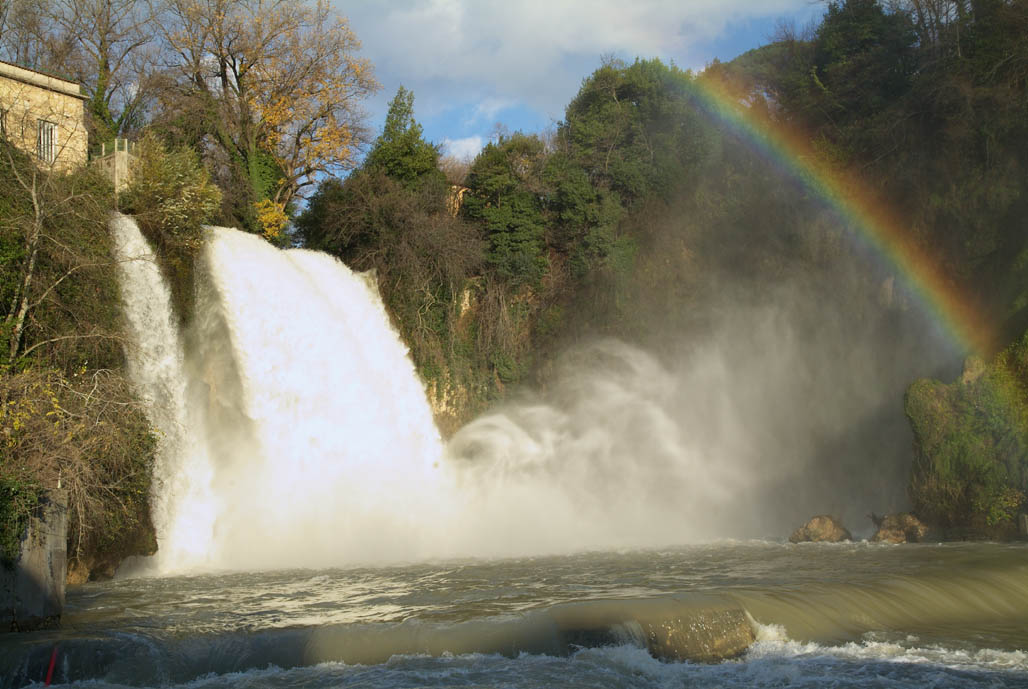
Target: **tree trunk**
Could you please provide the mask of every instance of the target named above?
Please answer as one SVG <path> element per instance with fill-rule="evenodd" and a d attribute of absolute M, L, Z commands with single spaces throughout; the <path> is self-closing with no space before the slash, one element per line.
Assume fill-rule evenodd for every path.
<path fill-rule="evenodd" d="M 29 293 L 34 274 L 34 270 L 38 253 L 38 245 L 40 233 L 38 218 L 34 222 L 33 230 L 29 240 L 29 259 L 25 269 L 20 290 L 20 302 L 11 332 L 9 343 L 9 362 L 14 360 L 20 347 L 24 324 L 30 304 Z"/>
<path fill-rule="evenodd" d="M 13 362 L 20 347 L 25 322 L 30 305 L 30 290 L 34 276 L 34 272 L 38 254 L 42 220 L 35 178 L 33 178 L 30 193 L 33 209 L 32 229 L 27 240 L 27 247 L 29 255 L 23 274 L 19 294 L 17 310 L 9 337 L 8 361 Z"/>

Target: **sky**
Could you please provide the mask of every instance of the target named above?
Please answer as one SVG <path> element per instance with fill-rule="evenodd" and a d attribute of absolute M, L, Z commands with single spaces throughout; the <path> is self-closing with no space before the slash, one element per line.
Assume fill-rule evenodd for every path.
<path fill-rule="evenodd" d="M 423 126 L 425 139 L 441 145 L 444 154 L 471 158 L 496 133 L 498 123 L 508 131 L 540 132 L 554 127 L 586 77 L 599 67 L 605 55 L 622 59 L 653 58 L 697 71 L 716 58 L 725 62 L 750 49 L 768 43 L 781 21 L 803 27 L 824 14 L 824 2 L 811 0 L 331 0 L 362 43 L 361 56 L 370 60 L 382 89 L 364 104 L 370 129 L 376 136 L 381 130 L 389 102 L 401 85 L 414 92 L 415 119 Z"/>

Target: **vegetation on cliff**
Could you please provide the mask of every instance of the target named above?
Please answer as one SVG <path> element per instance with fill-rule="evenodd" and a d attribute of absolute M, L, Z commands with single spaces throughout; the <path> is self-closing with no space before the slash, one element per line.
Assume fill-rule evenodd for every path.
<path fill-rule="evenodd" d="M 209 173 L 194 150 L 182 145 L 169 148 L 153 135 L 148 135 L 139 143 L 132 180 L 119 197 L 120 211 L 134 216 L 141 230 L 154 248 L 170 285 L 177 314 L 182 322 L 188 321 L 192 312 L 194 260 L 204 244 L 205 226 L 217 217 L 222 199 L 221 191 L 211 180 Z"/>
<path fill-rule="evenodd" d="M 949 385 L 926 379 L 911 384 L 905 399 L 905 409 L 914 432 L 916 456 L 911 477 L 910 494 L 915 512 L 931 523 L 944 527 L 963 527 L 983 535 L 990 534 L 989 528 L 1005 525 L 1011 530 L 1012 522 L 1028 493 L 1028 339 L 1028 334 L 1001 353 L 989 364 L 976 357 L 968 359 L 962 378 Z"/>
<path fill-rule="evenodd" d="M 117 561 L 124 555 L 154 551 L 148 500 L 154 440 L 140 405 L 132 395 L 123 374 L 123 333 L 116 270 L 107 223 L 115 201 L 109 182 L 89 168 L 66 175 L 41 170 L 26 156 L 0 141 L 0 251 L 4 257 L 0 277 L 0 299 L 5 306 L 0 381 L 0 552 L 6 562 L 14 555 L 28 515 L 44 491 L 61 487 L 69 494 L 69 556 L 86 568 Z"/>
<path fill-rule="evenodd" d="M 452 428 L 514 384 L 544 370 L 554 346 L 599 333 L 644 341 L 656 321 L 663 331 L 702 331 L 710 303 L 773 298 L 783 281 L 802 284 L 847 315 L 842 337 L 900 337 L 906 307 L 890 270 L 860 261 L 847 220 L 805 188 L 799 188 L 746 140 L 707 114 L 701 95 L 710 85 L 736 94 L 749 119 L 804 136 L 819 165 L 860 179 L 875 202 L 902 211 L 914 251 L 932 262 L 998 326 L 993 355 L 1028 329 L 1027 281 L 1028 59 L 1023 38 L 1028 31 L 1028 5 L 1019 0 L 967 4 L 851 0 L 830 3 L 820 23 L 804 32 L 784 27 L 773 43 L 694 75 L 655 60 L 607 61 L 585 81 L 552 135 L 501 133 L 482 150 L 453 191 L 463 200 L 454 222 L 442 216 L 443 191 L 403 174 L 379 166 L 377 182 L 368 183 L 369 168 L 343 182 L 326 180 L 298 224 L 300 239 L 362 268 L 377 268 L 389 306 L 422 372 L 434 385 L 440 408 L 463 394 L 459 408 L 447 410 Z M 1007 519 L 1022 503 L 1023 484 L 1011 467 L 1023 462 L 1024 452 L 1003 433 L 1016 437 L 1024 389 L 1011 387 L 993 366 L 984 382 L 959 393 L 973 398 L 930 422 L 917 407 L 927 394 L 922 382 L 911 388 L 906 407 L 920 441 L 910 491 L 919 514 L 940 524 Z M 459 254 L 458 269 L 425 271 L 416 283 L 395 279 L 406 262 L 388 247 L 428 231 L 444 238 Z M 414 214 L 389 219 L 380 204 L 398 207 L 396 194 L 422 199 L 420 226 Z M 983 429 L 967 431 L 969 409 L 977 409 L 978 424 L 1009 424 L 996 440 L 984 441 Z M 415 125 L 403 129 L 410 153 L 429 150 Z M 1003 471 L 988 469 L 992 444 L 1004 447 Z M 925 439 L 945 436 L 942 456 Z M 369 229 L 394 221 L 392 236 Z M 358 221 L 339 221 L 342 208 L 354 211 Z M 403 117 L 411 118 L 411 100 L 405 96 Z"/>

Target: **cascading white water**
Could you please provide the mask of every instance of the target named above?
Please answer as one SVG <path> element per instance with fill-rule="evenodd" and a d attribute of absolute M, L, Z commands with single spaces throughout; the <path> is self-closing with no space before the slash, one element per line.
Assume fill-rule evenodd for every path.
<path fill-rule="evenodd" d="M 159 571 L 314 567 L 453 556 L 500 556 L 663 545 L 716 538 L 786 534 L 796 520 L 823 511 L 895 509 L 902 477 L 869 470 L 862 448 L 875 446 L 844 433 L 855 424 L 880 436 L 881 386 L 897 378 L 873 356 L 873 335 L 861 346 L 837 327 L 846 317 L 820 315 L 814 336 L 795 325 L 804 321 L 782 307 L 739 312 L 669 363 L 631 346 L 607 340 L 568 355 L 546 395 L 497 410 L 458 431 L 444 453 L 420 382 L 399 336 L 392 327 L 373 283 L 328 255 L 300 250 L 280 251 L 254 235 L 213 227 L 198 266 L 195 312 L 188 332 L 178 334 L 168 290 L 134 221 L 120 217 L 112 223 L 120 250 L 126 309 L 137 345 L 128 351 L 132 375 L 143 397 L 154 404 L 153 424 L 162 431 L 154 511 L 159 541 Z"/>
<path fill-rule="evenodd" d="M 214 227 L 204 261 L 206 295 L 201 295 L 195 345 L 208 411 L 208 447 L 216 448 L 215 491 L 226 507 L 220 509 L 212 549 L 234 566 L 315 566 L 376 559 L 398 559 L 425 554 L 426 528 L 444 491 L 437 487 L 441 446 L 424 393 L 403 343 L 390 324 L 374 286 L 329 255 L 301 250 L 280 251 L 252 234 Z"/>
<path fill-rule="evenodd" d="M 132 339 L 126 350 L 130 378 L 147 407 L 151 423 L 159 434 L 151 511 L 155 526 L 160 536 L 160 559 L 168 563 L 202 557 L 204 544 L 189 538 L 179 538 L 183 531 L 197 532 L 213 523 L 210 489 L 211 468 L 201 439 L 204 417 L 192 414 L 187 402 L 189 380 L 182 341 L 172 305 L 170 291 L 160 271 L 154 253 L 133 219 L 118 215 L 111 222 L 125 314 Z M 192 509 L 182 510 L 182 505 L 190 505 Z"/>
<path fill-rule="evenodd" d="M 121 262 L 126 311 L 138 345 L 129 351 L 133 380 L 154 409 L 153 422 L 162 433 L 155 511 L 159 545 L 158 568 L 164 572 L 200 568 L 309 567 L 425 555 L 447 491 L 439 485 L 441 445 L 426 399 L 402 342 L 388 321 L 375 287 L 328 255 L 301 250 L 281 251 L 254 236 L 230 229 L 212 228 L 200 269 L 205 273 L 197 295 L 195 327 L 186 337 L 186 356 L 178 335 L 168 293 L 145 242 L 133 220 L 121 217 L 112 223 L 122 255 L 141 258 Z"/>

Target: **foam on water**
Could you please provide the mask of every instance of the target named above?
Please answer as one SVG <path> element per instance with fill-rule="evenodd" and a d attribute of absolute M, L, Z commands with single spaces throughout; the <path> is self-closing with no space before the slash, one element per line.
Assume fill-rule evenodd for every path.
<path fill-rule="evenodd" d="M 892 689 L 969 689 L 1005 687 L 1028 687 L 1028 667 L 1024 654 L 983 650 L 962 658 L 929 648 L 899 648 L 886 644 L 866 643 L 834 648 L 786 642 L 761 642 L 743 659 L 715 665 L 660 662 L 638 647 L 627 645 L 583 649 L 568 657 L 526 654 L 515 657 L 487 654 L 434 657 L 423 655 L 395 656 L 384 664 L 369 666 L 330 662 L 314 666 L 285 669 L 273 666 L 223 674 L 212 674 L 169 687 L 216 689 L 244 686 L 254 689 L 283 689 L 300 686 L 316 689 L 357 686 L 373 689 L 394 689 L 412 686 L 498 686 L 551 688 L 557 686 L 663 688 L 680 687 L 746 689 L 757 687 L 786 687 L 802 689 L 888 687 Z M 122 686 L 99 681 L 72 684 L 103 689 Z"/>

